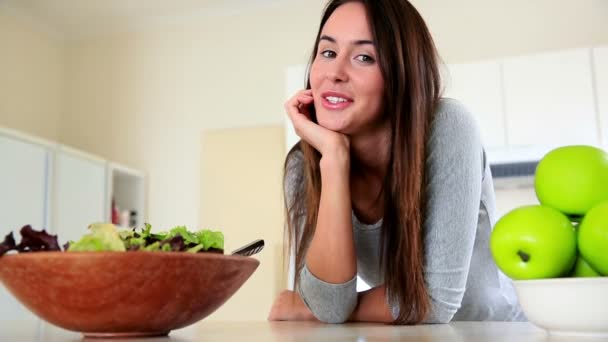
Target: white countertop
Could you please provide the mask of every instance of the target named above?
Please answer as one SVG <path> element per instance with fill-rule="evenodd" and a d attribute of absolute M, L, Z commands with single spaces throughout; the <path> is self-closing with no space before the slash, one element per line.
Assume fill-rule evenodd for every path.
<path fill-rule="evenodd" d="M 482 342 L 491 341 L 537 342 L 548 341 L 555 342 L 578 341 L 606 341 L 606 337 L 602 338 L 586 336 L 561 336 L 551 335 L 529 323 L 503 322 L 456 322 L 440 325 L 396 326 L 377 324 L 354 324 L 332 325 L 308 322 L 225 322 L 203 321 L 195 325 L 171 332 L 168 337 L 154 338 L 116 339 L 85 339 L 97 342 L 104 341 L 145 341 L 162 342 L 166 341 L 177 342 L 200 341 L 352 341 L 360 342 L 375 341 L 421 341 L 425 342 L 444 341 Z M 36 341 L 81 341 L 84 337 L 78 333 L 68 331 L 46 324 L 38 331 L 31 329 L 31 325 L 2 321 L 0 325 L 0 340 L 25 342 Z"/>

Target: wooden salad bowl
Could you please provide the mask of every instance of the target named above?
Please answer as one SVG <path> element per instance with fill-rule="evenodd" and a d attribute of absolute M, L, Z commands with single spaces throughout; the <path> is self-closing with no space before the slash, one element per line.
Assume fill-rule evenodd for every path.
<path fill-rule="evenodd" d="M 210 253 L 161 252 L 34 252 L 0 256 L 0 279 L 8 290 L 25 306 L 42 319 L 65 329 L 81 332 L 86 336 L 106 337 L 157 336 L 167 335 L 171 330 L 182 328 L 205 318 L 226 302 L 247 280 L 259 266 L 259 260 L 249 257 Z"/>

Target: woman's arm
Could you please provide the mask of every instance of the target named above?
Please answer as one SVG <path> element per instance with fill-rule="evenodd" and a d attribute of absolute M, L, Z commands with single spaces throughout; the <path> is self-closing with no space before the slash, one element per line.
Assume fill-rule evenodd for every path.
<path fill-rule="evenodd" d="M 367 322 L 390 323 L 394 321 L 391 308 L 388 304 L 388 301 L 386 297 L 386 287 L 383 285 L 358 293 L 358 304 L 355 310 L 349 319 L 349 321 L 356 322 Z"/>
<path fill-rule="evenodd" d="M 348 137 L 342 134 L 328 130 L 311 121 L 306 107 L 312 103 L 312 92 L 306 89 L 286 103 L 286 108 L 297 134 L 305 141 L 313 146 L 321 155 L 320 167 L 321 171 L 321 192 L 316 227 L 310 243 L 306 252 L 305 265 L 300 274 L 299 294 L 306 305 L 318 319 L 325 322 L 340 323 L 347 320 L 357 303 L 356 282 L 356 258 L 351 215 L 352 213 L 349 176 L 350 172 L 350 149 Z"/>
<path fill-rule="evenodd" d="M 465 292 L 478 225 L 478 217 L 480 212 L 481 190 L 483 170 L 483 151 L 480 135 L 475 120 L 464 106 L 453 100 L 441 100 L 427 145 L 426 175 L 427 181 L 426 189 L 427 201 L 424 216 L 423 234 L 425 250 L 425 280 L 431 303 L 431 311 L 424 323 L 449 323 L 460 307 Z M 394 317 L 403 309 L 392 303 Z"/>
<path fill-rule="evenodd" d="M 356 258 L 352 225 L 352 209 L 350 196 L 349 177 L 350 164 L 348 143 L 342 142 L 337 142 L 332 153 L 325 152 L 322 157 L 320 166 L 322 183 L 319 209 L 316 228 L 306 255 L 306 263 L 308 270 L 318 278 L 328 283 L 341 284 L 350 281 L 356 274 Z"/>
<path fill-rule="evenodd" d="M 325 153 L 321 160 L 321 174 L 322 182 L 321 195 L 316 228 L 306 255 L 305 267 L 301 270 L 299 293 L 303 301 L 310 309 L 316 318 L 326 323 L 343 323 L 348 319 L 357 304 L 356 281 L 356 259 L 351 216 L 352 210 L 350 198 L 348 157 L 329 155 Z"/>
<path fill-rule="evenodd" d="M 368 322 L 391 323 L 393 320 L 391 309 L 385 296 L 385 286 L 379 286 L 358 294 L 358 304 L 348 319 L 348 321 L 355 322 Z M 268 317 L 269 320 L 309 321 L 319 321 L 316 317 L 304 302 L 299 294 L 289 290 L 285 290 L 278 296 Z"/>

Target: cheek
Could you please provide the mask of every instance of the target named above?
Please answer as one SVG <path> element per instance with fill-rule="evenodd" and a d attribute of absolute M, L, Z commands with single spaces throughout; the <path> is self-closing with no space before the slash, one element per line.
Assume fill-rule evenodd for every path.
<path fill-rule="evenodd" d="M 368 84 L 369 88 L 369 93 L 373 96 L 377 98 L 381 101 L 383 97 L 384 93 L 384 82 L 380 74 L 378 74 L 371 78 Z"/>
<path fill-rule="evenodd" d="M 322 77 L 322 73 L 320 68 L 318 64 L 314 61 L 311 66 L 310 73 L 310 81 L 311 87 L 313 91 L 319 88 L 321 81 Z"/>
<path fill-rule="evenodd" d="M 375 113 L 383 111 L 384 91 L 385 91 L 384 86 L 383 80 L 380 78 L 374 77 L 376 78 L 368 78 L 364 84 L 367 101 L 366 106 L 368 106 L 368 109 Z"/>
<path fill-rule="evenodd" d="M 379 71 L 378 73 L 371 84 L 373 85 L 372 88 L 372 92 L 373 92 L 377 102 L 378 108 L 380 111 L 383 110 L 383 105 L 385 89 L 384 81 Z"/>

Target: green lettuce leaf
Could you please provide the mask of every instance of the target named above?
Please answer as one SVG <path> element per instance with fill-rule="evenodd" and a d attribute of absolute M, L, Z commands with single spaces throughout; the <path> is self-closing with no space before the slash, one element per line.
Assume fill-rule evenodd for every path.
<path fill-rule="evenodd" d="M 89 226 L 90 233 L 85 235 L 79 240 L 70 244 L 68 251 L 126 251 L 125 245 L 116 228 L 113 224 L 97 223 Z"/>
<path fill-rule="evenodd" d="M 171 229 L 165 239 L 170 239 L 176 236 L 180 236 L 183 238 L 185 245 L 194 244 L 198 244 L 199 240 L 197 236 L 193 233 L 187 230 L 188 229 L 184 226 L 178 226 Z"/>
<path fill-rule="evenodd" d="M 223 250 L 224 248 L 224 237 L 222 232 L 209 230 L 201 230 L 196 233 L 199 243 L 203 245 L 203 250 L 207 250 L 211 248 Z"/>

